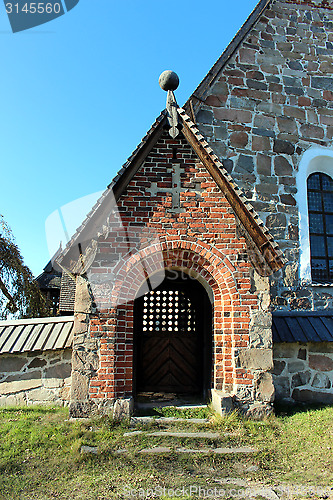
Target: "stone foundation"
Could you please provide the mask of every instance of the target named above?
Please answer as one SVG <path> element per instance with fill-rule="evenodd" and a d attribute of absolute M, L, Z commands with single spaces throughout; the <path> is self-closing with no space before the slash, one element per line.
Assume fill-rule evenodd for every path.
<path fill-rule="evenodd" d="M 299 402 L 333 404 L 333 345 L 329 343 L 311 343 L 307 344 L 291 343 L 275 344 L 273 352 L 274 366 L 272 372 L 274 388 L 267 373 L 263 373 L 256 382 L 257 392 L 262 390 L 264 398 L 256 394 L 257 402 L 253 403 L 252 388 L 241 387 L 233 397 L 221 391 L 212 390 L 212 400 L 214 409 L 222 415 L 238 407 L 250 416 L 260 417 L 271 412 L 275 387 L 275 400 L 293 403 Z M 67 349 L 60 351 L 52 351 L 20 354 L 14 355 L 7 354 L 0 357 L 0 406 L 44 404 L 70 405 L 70 413 L 72 417 L 86 417 L 96 414 L 106 414 L 116 419 L 129 418 L 133 412 L 133 398 L 121 398 L 101 401 L 91 400 L 70 402 L 71 380 L 71 363 L 72 351 Z M 249 405 L 244 404 L 248 399 Z"/>
<path fill-rule="evenodd" d="M 12 355 L 6 354 L 0 356 L 0 406 L 26 405 L 35 404 L 47 404 L 68 405 L 70 396 L 71 378 L 71 357 L 72 353 L 71 349 L 66 349 L 57 351 L 33 352 Z"/>
<path fill-rule="evenodd" d="M 132 415 L 134 410 L 134 402 L 133 398 L 124 398 L 120 399 L 103 400 L 99 403 L 94 400 L 88 400 L 84 402 L 75 402 L 71 401 L 69 408 L 71 418 L 88 418 L 96 415 L 101 416 L 106 415 L 117 421 L 129 419 Z"/>
<path fill-rule="evenodd" d="M 275 396 L 277 400 L 294 403 L 299 402 L 314 403 L 333 404 L 333 347 L 332 343 L 311 343 L 307 344 L 291 343 L 282 343 L 274 345 L 274 368 L 272 372 L 275 389 Z"/>
<path fill-rule="evenodd" d="M 216 411 L 219 415 L 223 416 L 233 411 L 234 409 L 233 401 L 231 396 L 222 391 L 218 391 L 218 390 L 213 389 L 211 390 L 212 402 L 212 406 L 215 412 Z"/>

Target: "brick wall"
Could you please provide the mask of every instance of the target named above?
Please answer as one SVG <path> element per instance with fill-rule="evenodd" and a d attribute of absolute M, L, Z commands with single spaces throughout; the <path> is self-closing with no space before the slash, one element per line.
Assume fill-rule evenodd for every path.
<path fill-rule="evenodd" d="M 281 274 L 272 280 L 272 302 L 275 308 L 315 309 L 322 307 L 333 307 L 332 293 L 328 290 L 319 290 L 300 283 L 298 274 L 299 254 L 299 214 L 296 196 L 297 192 L 296 177 L 304 152 L 314 147 L 331 147 L 333 134 L 333 87 L 332 83 L 333 63 L 333 21 L 332 2 L 287 2 L 275 0 L 264 13 L 215 81 L 197 115 L 198 126 L 216 153 L 223 161 L 225 167 L 243 189 L 290 261 Z M 320 9 L 315 5 L 327 5 Z"/>
<path fill-rule="evenodd" d="M 267 373 L 272 365 L 270 316 L 267 279 L 259 277 L 248 262 L 245 240 L 238 232 L 236 219 L 228 203 L 182 135 L 173 141 L 166 131 L 154 147 L 118 202 L 119 213 L 108 217 L 108 234 L 99 238 L 95 260 L 88 274 L 98 311 L 92 315 L 87 335 L 99 342 L 99 366 L 96 374 L 89 374 L 89 403 L 101 407 L 118 399 L 133 396 L 133 300 L 146 278 L 166 268 L 182 269 L 197 276 L 209 291 L 214 303 L 213 336 L 213 357 L 214 375 L 211 387 L 233 393 L 237 402 L 249 412 L 264 408 L 269 411 L 273 394 L 271 375 Z M 80 377 L 85 376 L 84 367 L 81 367 Z M 146 268 L 143 273 L 142 260 Z"/>

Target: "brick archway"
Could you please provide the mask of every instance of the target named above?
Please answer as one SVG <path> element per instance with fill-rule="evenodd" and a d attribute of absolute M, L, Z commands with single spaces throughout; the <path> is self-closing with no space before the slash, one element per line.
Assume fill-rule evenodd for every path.
<path fill-rule="evenodd" d="M 234 358 L 235 348 L 247 346 L 249 338 L 248 332 L 250 304 L 245 304 L 238 289 L 236 270 L 225 255 L 203 243 L 180 240 L 162 241 L 160 245 L 153 245 L 132 256 L 117 269 L 117 280 L 113 289 L 113 297 L 114 307 L 105 311 L 101 311 L 100 318 L 92 323 L 92 330 L 102 330 L 100 353 L 100 369 L 90 383 L 91 398 L 115 398 L 132 396 L 133 390 L 133 307 L 135 295 L 146 278 L 161 270 L 161 264 L 158 256 L 162 251 L 164 268 L 168 269 L 175 268 L 182 269 L 197 276 L 199 281 L 210 291 L 213 299 L 213 335 L 214 345 L 212 362 L 214 368 L 213 385 L 215 389 L 231 391 L 235 382 L 249 384 L 252 376 L 248 371 L 236 367 Z M 249 264 L 246 269 L 248 277 L 242 277 L 243 288 L 250 289 L 250 279 L 248 275 Z M 143 259 L 145 263 L 146 276 L 141 271 Z"/>

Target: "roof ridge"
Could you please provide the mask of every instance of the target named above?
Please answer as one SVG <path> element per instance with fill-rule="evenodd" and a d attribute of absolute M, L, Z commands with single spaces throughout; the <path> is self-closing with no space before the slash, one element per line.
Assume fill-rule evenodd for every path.
<path fill-rule="evenodd" d="M 225 169 L 220 160 L 183 108 L 178 107 L 177 111 L 183 123 L 183 133 L 196 152 L 208 171 L 227 198 L 250 238 L 273 271 L 281 268 L 287 262 L 281 250 L 259 216 L 229 173 Z M 150 129 L 117 174 L 111 183 L 67 244 L 61 255 L 61 261 L 74 246 L 80 236 L 83 241 L 94 239 L 103 233 L 105 215 L 100 207 L 108 200 L 112 202 L 116 201 L 140 167 L 151 149 L 160 136 L 162 130 L 161 126 L 166 118 L 168 112 L 164 109 Z M 93 219 L 95 225 L 89 226 Z M 186 133 L 191 134 L 187 138 Z M 91 227 L 95 228 L 92 233 Z"/>

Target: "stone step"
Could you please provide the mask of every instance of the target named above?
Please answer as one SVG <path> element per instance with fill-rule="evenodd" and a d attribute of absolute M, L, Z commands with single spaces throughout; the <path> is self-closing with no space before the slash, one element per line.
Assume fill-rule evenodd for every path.
<path fill-rule="evenodd" d="M 175 432 L 171 431 L 158 431 L 154 432 L 136 431 L 127 432 L 122 435 L 125 437 L 134 437 L 138 435 L 143 434 L 146 436 L 159 437 L 171 437 L 182 438 L 213 439 L 221 438 L 221 434 L 216 432 L 183 432 L 179 431 Z M 224 433 L 223 436 L 231 436 L 232 434 Z"/>
<path fill-rule="evenodd" d="M 189 418 L 167 417 L 158 417 L 144 416 L 142 417 L 131 417 L 130 424 L 131 426 L 153 423 L 161 424 L 176 423 L 180 422 L 181 423 L 200 424 L 204 424 L 209 423 L 209 419 L 195 418 Z"/>
<path fill-rule="evenodd" d="M 171 452 L 182 454 L 214 454 L 218 455 L 227 454 L 249 454 L 258 452 L 257 448 L 243 447 L 217 448 L 197 448 L 197 449 L 181 447 L 177 448 L 174 448 L 162 446 L 147 448 L 139 451 L 136 453 L 145 454 L 158 454 L 173 453 Z M 98 447 L 81 446 L 81 453 L 86 454 L 98 454 Z M 115 451 L 115 454 L 119 455 L 128 453 L 128 449 L 124 448 Z"/>
<path fill-rule="evenodd" d="M 138 453 L 149 454 L 153 454 L 172 453 L 172 452 L 184 454 L 188 453 L 193 454 L 203 454 L 201 453 L 207 454 L 211 453 L 219 455 L 226 454 L 249 454 L 258 452 L 258 449 L 254 448 L 246 447 L 241 447 L 219 448 L 212 449 L 206 448 L 198 449 L 180 448 L 172 449 L 169 447 L 163 447 L 159 447 L 147 448 L 139 451 Z"/>
<path fill-rule="evenodd" d="M 144 410 L 160 408 L 171 408 L 176 410 L 199 409 L 207 409 L 207 404 L 187 404 L 179 401 L 178 403 L 174 401 L 171 405 L 170 401 L 162 402 L 150 401 L 152 402 L 146 402 L 142 403 L 139 402 L 135 403 L 135 408 L 139 410 Z"/>

